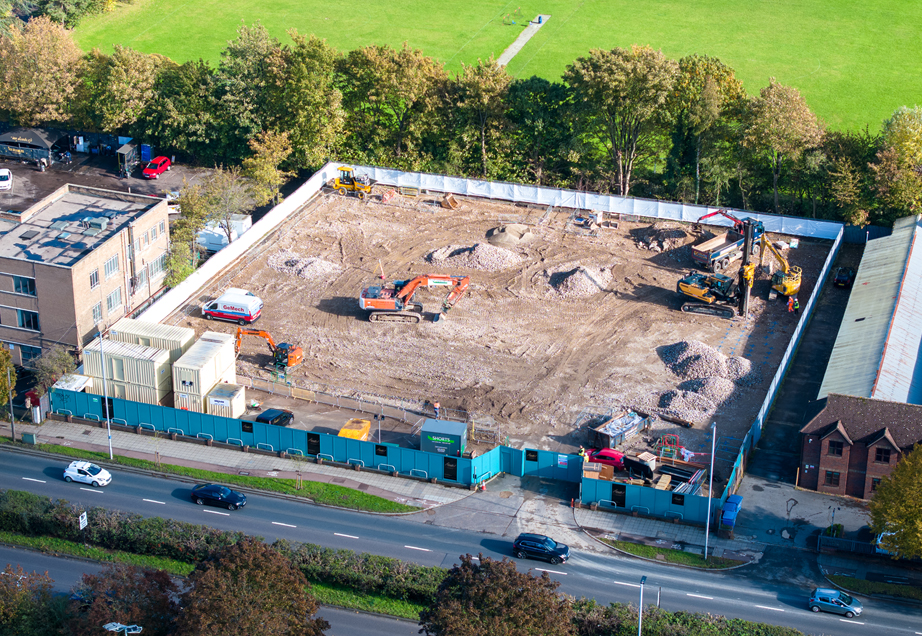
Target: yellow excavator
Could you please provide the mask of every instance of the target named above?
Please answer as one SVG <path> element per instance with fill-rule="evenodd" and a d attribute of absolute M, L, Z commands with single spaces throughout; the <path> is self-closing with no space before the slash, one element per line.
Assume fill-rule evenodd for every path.
<path fill-rule="evenodd" d="M 328 184 L 342 196 L 346 196 L 348 192 L 353 191 L 359 199 L 364 199 L 366 196 L 371 194 L 372 189 L 376 182 L 365 175 L 356 175 L 353 168 L 348 166 L 341 166 L 339 169 L 339 175 Z"/>
<path fill-rule="evenodd" d="M 692 271 L 677 282 L 677 293 L 692 298 L 695 302 L 685 302 L 681 307 L 681 312 L 709 315 L 730 319 L 734 318 L 740 299 L 740 289 L 733 279 L 725 275 L 717 273 L 705 273 Z"/>
<path fill-rule="evenodd" d="M 790 265 L 788 261 L 772 243 L 766 234 L 762 234 L 761 241 L 760 266 L 761 266 L 766 252 L 770 252 L 779 263 L 780 269 L 773 274 L 771 279 L 772 289 L 785 296 L 793 296 L 797 294 L 801 288 L 802 276 L 802 268 Z"/>

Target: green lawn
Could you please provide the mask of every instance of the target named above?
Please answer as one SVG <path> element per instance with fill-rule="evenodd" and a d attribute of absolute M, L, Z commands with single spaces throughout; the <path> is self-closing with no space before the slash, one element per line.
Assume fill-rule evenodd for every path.
<path fill-rule="evenodd" d="M 214 61 L 242 21 L 249 24 L 259 20 L 275 36 L 286 40 L 285 31 L 292 28 L 322 37 L 343 51 L 374 43 L 398 46 L 404 41 L 445 62 L 451 71 L 491 55 L 498 57 L 520 32 L 524 25 L 503 25 L 503 16 L 519 7 L 526 21 L 541 13 L 553 16 L 511 63 L 508 70 L 518 78 L 534 75 L 558 79 L 569 62 L 595 48 L 649 44 L 675 59 L 693 53 L 715 56 L 734 68 L 750 93 L 757 93 L 772 76 L 801 90 L 811 106 L 830 127 L 858 129 L 868 125 L 873 133 L 898 106 L 922 104 L 922 83 L 916 78 L 922 53 L 922 4 L 893 0 L 756 0 L 744 2 L 737 0 L 559 0 L 472 0 L 464 3 L 429 0 L 404 1 L 374 0 L 339 7 L 315 0 L 197 0 L 135 0 L 111 13 L 85 19 L 75 34 L 82 47 L 108 50 L 117 42 L 149 53 L 160 53 L 180 62 L 201 57 Z"/>
<path fill-rule="evenodd" d="M 625 552 L 653 560 L 662 560 L 666 563 L 683 565 L 705 569 L 724 569 L 741 565 L 742 562 L 728 558 L 711 556 L 707 561 L 700 555 L 676 549 L 656 547 L 637 543 L 601 538 L 602 542 Z"/>

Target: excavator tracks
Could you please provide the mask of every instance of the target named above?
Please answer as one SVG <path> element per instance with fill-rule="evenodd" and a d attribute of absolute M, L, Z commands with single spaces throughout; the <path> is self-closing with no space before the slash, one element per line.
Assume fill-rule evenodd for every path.
<path fill-rule="evenodd" d="M 681 306 L 681 311 L 685 313 L 691 313 L 714 316 L 729 319 L 733 319 L 737 313 L 733 307 L 727 306 L 712 305 L 701 303 L 686 303 Z"/>
<path fill-rule="evenodd" d="M 369 321 L 374 322 L 386 322 L 419 323 L 423 319 L 420 313 L 409 311 L 392 312 L 382 311 L 372 312 L 369 316 Z"/>

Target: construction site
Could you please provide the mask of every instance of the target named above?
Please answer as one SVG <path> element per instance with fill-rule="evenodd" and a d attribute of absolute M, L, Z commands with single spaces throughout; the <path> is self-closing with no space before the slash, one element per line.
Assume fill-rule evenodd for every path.
<path fill-rule="evenodd" d="M 196 330 L 234 333 L 238 325 L 205 320 L 200 307 L 229 288 L 246 289 L 264 302 L 257 328 L 303 349 L 303 362 L 287 370 L 280 383 L 431 413 L 436 402 L 453 418 L 493 423 L 507 445 L 572 453 L 590 444 L 590 427 L 628 409 L 649 416 L 650 425 L 624 444 L 638 454 L 672 433 L 688 452 L 710 451 L 709 425 L 714 421 L 726 446 L 742 439 L 751 425 L 800 316 L 789 311 L 788 297 L 772 291 L 771 255 L 762 250 L 763 267 L 755 268 L 746 315 L 732 318 L 682 311 L 690 297 L 676 290 L 679 282 L 700 269 L 691 249 L 727 228 L 594 214 L 590 211 L 519 205 L 509 202 L 421 192 L 399 193 L 380 185 L 344 194 L 328 187 L 164 322 Z M 797 267 L 800 303 L 806 303 L 833 242 L 765 234 L 777 253 Z M 419 315 L 419 322 L 374 320 L 365 296 L 386 297 L 403 283 L 431 274 L 411 295 L 407 314 Z M 260 338 L 241 341 L 236 374 L 272 380 L 271 357 Z M 740 262 L 718 265 L 723 274 L 735 280 Z"/>

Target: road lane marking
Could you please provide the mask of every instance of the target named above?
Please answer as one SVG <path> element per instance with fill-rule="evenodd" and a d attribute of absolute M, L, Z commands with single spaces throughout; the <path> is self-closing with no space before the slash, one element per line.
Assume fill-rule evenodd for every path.
<path fill-rule="evenodd" d="M 688 593 L 687 592 L 687 596 L 692 597 L 710 600 L 713 600 L 713 597 L 706 596 Z"/>
<path fill-rule="evenodd" d="M 631 583 L 616 581 L 611 581 L 615 584 L 632 587 L 637 588 L 641 587 L 640 586 L 639 584 Z"/>
<path fill-rule="evenodd" d="M 204 510 L 203 512 L 225 516 L 229 516 L 229 513 L 219 512 L 218 511 Z"/>
<path fill-rule="evenodd" d="M 567 573 L 565 572 L 550 570 L 543 569 L 537 568 L 533 568 L 536 570 L 541 572 L 554 573 L 554 574 L 567 575 Z"/>
<path fill-rule="evenodd" d="M 772 607 L 759 605 L 756 605 L 757 608 L 782 612 L 786 611 L 785 610 L 781 608 Z"/>
<path fill-rule="evenodd" d="M 297 526 L 289 524 L 278 522 L 270 522 L 274 525 L 282 526 L 292 528 L 296 528 Z"/>
<path fill-rule="evenodd" d="M 143 501 L 158 504 L 165 505 L 165 502 L 155 500 L 147 499 L 143 499 Z"/>
<path fill-rule="evenodd" d="M 88 488 L 81 487 L 80 489 L 85 491 L 97 493 L 101 493 L 102 491 L 98 489 Z"/>
<path fill-rule="evenodd" d="M 416 550 L 420 551 L 424 551 L 428 552 L 432 550 L 408 545 L 403 546 L 408 549 Z"/>
<path fill-rule="evenodd" d="M 354 539 L 359 539 L 359 537 L 357 536 L 345 534 L 338 533 L 334 533 L 335 536 L 337 536 Z"/>
<path fill-rule="evenodd" d="M 41 483 L 48 483 L 44 480 L 42 480 L 36 479 L 23 477 L 22 479 L 24 480 Z"/>
<path fill-rule="evenodd" d="M 852 620 L 844 619 L 840 619 L 840 621 L 854 624 L 863 625 L 866 623 Z"/>

